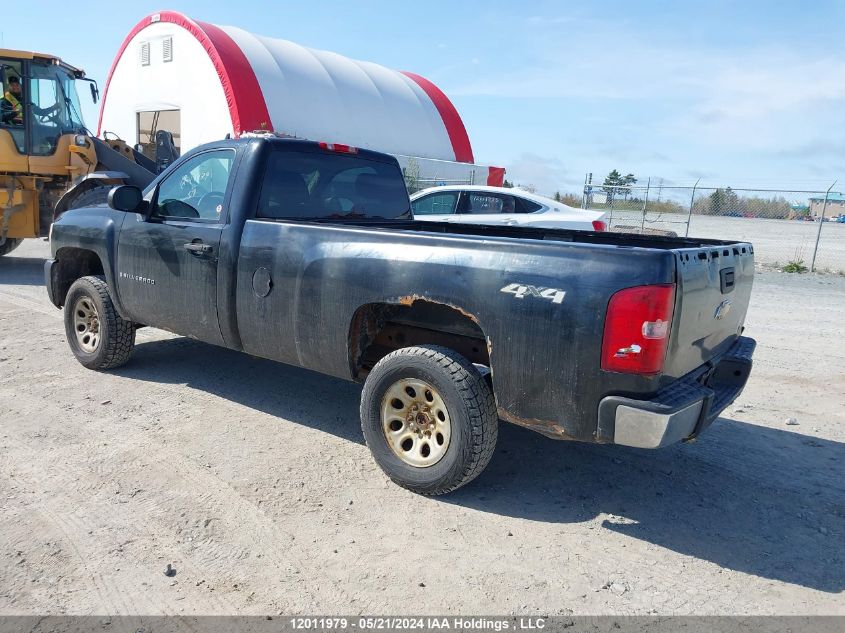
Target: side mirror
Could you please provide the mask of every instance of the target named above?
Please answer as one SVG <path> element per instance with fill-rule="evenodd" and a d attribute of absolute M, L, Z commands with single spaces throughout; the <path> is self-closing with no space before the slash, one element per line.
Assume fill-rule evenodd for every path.
<path fill-rule="evenodd" d="M 112 209 L 127 212 L 141 212 L 143 197 L 141 190 L 137 187 L 130 185 L 120 185 L 112 188 L 108 195 L 108 206 Z"/>
<path fill-rule="evenodd" d="M 99 91 L 95 83 L 91 82 L 93 83 L 89 83 L 90 91 L 93 103 L 96 104 L 99 100 Z"/>

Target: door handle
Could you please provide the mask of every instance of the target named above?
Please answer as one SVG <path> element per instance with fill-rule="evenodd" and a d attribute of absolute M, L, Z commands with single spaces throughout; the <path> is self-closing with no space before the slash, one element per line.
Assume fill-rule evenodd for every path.
<path fill-rule="evenodd" d="M 184 243 L 184 248 L 188 251 L 195 255 L 203 255 L 211 253 L 213 249 L 212 246 L 204 244 L 201 242 L 190 242 L 185 244 Z"/>

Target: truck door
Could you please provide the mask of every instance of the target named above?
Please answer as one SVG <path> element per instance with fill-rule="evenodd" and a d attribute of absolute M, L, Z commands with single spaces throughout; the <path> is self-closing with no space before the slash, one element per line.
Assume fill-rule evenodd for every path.
<path fill-rule="evenodd" d="M 235 149 L 217 149 L 197 154 L 171 171 L 151 193 L 151 210 L 147 219 L 140 215 L 127 217 L 122 226 L 118 246 L 117 286 L 125 309 L 133 320 L 211 343 L 223 344 L 217 313 L 217 281 L 218 253 L 222 230 L 226 222 L 235 155 Z"/>

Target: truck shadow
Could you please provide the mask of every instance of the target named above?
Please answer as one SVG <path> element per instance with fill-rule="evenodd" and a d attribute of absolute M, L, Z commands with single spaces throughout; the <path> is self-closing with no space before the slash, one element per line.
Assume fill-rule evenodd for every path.
<path fill-rule="evenodd" d="M 261 412 L 335 435 L 351 442 L 364 443 L 357 414 L 361 390 L 360 385 L 306 370 L 180 337 L 136 344 L 130 364 L 112 373 L 150 382 L 183 384 L 203 392 L 209 393 Z"/>
<path fill-rule="evenodd" d="M 606 529 L 718 565 L 724 568 L 833 593 L 845 591 L 845 444 L 729 419 L 719 419 L 698 442 L 654 451 L 554 441 L 522 428 L 502 422 L 497 450 L 489 467 L 475 482 L 438 500 L 495 514 L 557 524 L 592 523 L 598 540 Z M 319 374 L 181 338 L 138 344 L 131 364 L 115 373 L 145 381 L 181 384 L 219 396 L 238 404 L 363 444 L 357 413 L 361 386 Z"/>
<path fill-rule="evenodd" d="M 7 255 L 0 258 L 0 285 L 44 285 L 44 265 L 45 259 L 41 258 L 25 257 L 16 257 L 13 255 Z"/>
<path fill-rule="evenodd" d="M 728 419 L 720 419 L 696 442 L 653 451 L 607 446 L 550 441 L 527 430 L 503 423 L 494 460 L 476 483 L 442 499 L 446 502 L 508 516 L 555 523 L 596 523 L 595 538 L 606 529 L 737 571 L 833 593 L 845 590 L 845 532 L 842 528 L 845 511 L 845 444 Z"/>

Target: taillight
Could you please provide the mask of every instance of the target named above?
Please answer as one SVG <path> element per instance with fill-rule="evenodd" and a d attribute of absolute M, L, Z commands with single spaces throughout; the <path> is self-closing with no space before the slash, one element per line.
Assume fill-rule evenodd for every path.
<path fill-rule="evenodd" d="M 607 231 L 607 225 L 604 221 L 598 220 L 594 220 L 593 219 L 592 224 L 594 231 Z"/>
<path fill-rule="evenodd" d="M 603 370 L 639 374 L 655 374 L 663 371 L 673 312 L 675 288 L 674 283 L 627 288 L 616 292 L 611 298 L 608 305 L 603 336 L 601 366 Z"/>
<path fill-rule="evenodd" d="M 358 148 L 353 146 L 342 144 L 322 142 L 319 142 L 319 147 L 324 150 L 342 153 L 357 154 Z"/>

